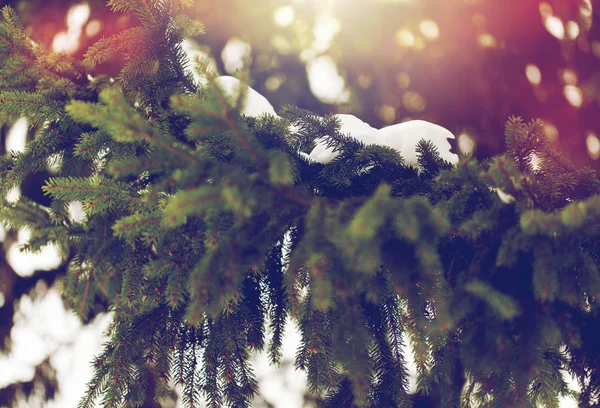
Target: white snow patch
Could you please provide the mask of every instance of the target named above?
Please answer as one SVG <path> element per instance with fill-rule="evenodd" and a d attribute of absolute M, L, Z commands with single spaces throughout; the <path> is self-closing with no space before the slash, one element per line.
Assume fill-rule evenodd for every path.
<path fill-rule="evenodd" d="M 447 139 L 455 139 L 454 135 L 448 130 L 436 124 L 420 120 L 409 121 L 386 127 L 379 130 L 373 128 L 361 120 L 352 115 L 337 115 L 341 122 L 340 130 L 341 134 L 348 134 L 368 145 L 386 146 L 397 150 L 403 158 L 406 164 L 419 169 L 416 147 L 421 139 L 432 142 L 437 148 L 441 158 L 453 164 L 458 163 L 458 156 L 450 152 L 451 146 Z M 309 155 L 311 159 L 320 163 L 330 163 L 339 153 L 333 151 L 333 147 L 326 148 L 323 140 L 317 140 L 318 144 Z"/>
<path fill-rule="evenodd" d="M 277 116 L 274 108 L 265 97 L 250 87 L 248 87 L 247 97 L 245 101 L 244 106 L 241 113 L 247 116 L 256 117 L 266 113 L 274 116 Z M 231 76 L 221 76 L 216 78 L 216 82 L 224 92 L 227 95 L 234 101 L 237 97 L 241 89 L 242 83 L 239 79 Z"/>
<path fill-rule="evenodd" d="M 38 252 L 34 253 L 26 252 L 22 252 L 19 247 L 25 244 L 29 241 L 31 234 L 29 228 L 22 228 L 18 233 L 18 242 L 12 245 L 8 250 L 6 256 L 7 261 L 20 277 L 31 276 L 37 270 L 44 270 L 57 268 L 61 264 L 62 260 L 58 248 L 55 244 L 50 244 L 45 246 Z"/>
<path fill-rule="evenodd" d="M 7 152 L 11 151 L 18 152 L 24 152 L 26 145 L 26 138 L 28 126 L 28 121 L 26 117 L 21 117 L 17 119 L 8 132 L 5 143 L 6 149 Z"/>

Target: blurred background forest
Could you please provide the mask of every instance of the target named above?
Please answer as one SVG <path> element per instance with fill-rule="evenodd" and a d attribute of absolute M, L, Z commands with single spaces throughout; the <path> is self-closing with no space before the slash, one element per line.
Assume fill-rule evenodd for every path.
<path fill-rule="evenodd" d="M 210 56 L 221 74 L 230 74 L 241 68 L 248 68 L 255 89 L 267 97 L 277 110 L 287 103 L 320 113 L 352 113 L 376 128 L 410 119 L 425 119 L 444 126 L 457 135 L 455 150 L 482 158 L 504 152 L 504 124 L 510 115 L 543 119 L 546 124 L 546 134 L 553 144 L 578 166 L 600 166 L 600 4 L 593 0 L 197 0 L 192 14 L 206 25 L 206 35 L 195 39 L 197 52 Z M 15 7 L 27 27 L 33 40 L 61 52 L 82 55 L 93 42 L 136 24 L 135 16 L 110 12 L 104 0 L 16 0 L 0 2 Z M 32 263 L 10 253 L 22 239 L 15 231 L 2 231 L 3 250 L 0 257 L 0 348 L 11 346 L 11 330 L 24 315 L 23 306 L 41 298 L 64 271 L 64 265 L 41 264 L 21 273 L 18 262 Z M 49 351 L 18 382 L 0 385 L 0 406 L 11 406 L 14 397 L 35 394 L 39 401 L 52 397 L 57 384 L 53 360 Z M 21 185 L 21 193 L 44 204 L 40 187 L 48 174 L 40 173 Z M 99 68 L 101 72 L 117 75 L 121 61 L 113 60 Z M 12 124 L 3 124 L 1 149 L 3 154 Z M 0 373 L 8 367 L 0 361 Z"/>

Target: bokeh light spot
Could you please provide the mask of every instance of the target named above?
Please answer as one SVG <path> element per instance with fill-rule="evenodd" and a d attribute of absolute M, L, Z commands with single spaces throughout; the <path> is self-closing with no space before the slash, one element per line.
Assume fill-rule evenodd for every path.
<path fill-rule="evenodd" d="M 485 34 L 481 34 L 477 37 L 477 41 L 479 45 L 483 47 L 490 48 L 496 47 L 496 40 L 494 36 L 489 33 L 483 33 Z"/>
<path fill-rule="evenodd" d="M 281 86 L 283 83 L 285 79 L 283 76 L 279 75 L 271 75 L 266 79 L 265 84 L 265 88 L 269 91 L 273 92 L 278 90 Z"/>
<path fill-rule="evenodd" d="M 393 106 L 392 106 L 388 104 L 384 104 L 380 106 L 378 114 L 383 121 L 387 123 L 392 123 L 395 121 L 396 117 L 396 112 Z"/>
<path fill-rule="evenodd" d="M 526 76 L 529 82 L 534 85 L 538 85 L 541 83 L 542 75 L 540 70 L 537 65 L 533 64 L 527 64 L 525 70 Z"/>
<path fill-rule="evenodd" d="M 592 52 L 596 58 L 600 58 L 600 41 L 593 41 L 591 46 L 591 50 Z"/>
<path fill-rule="evenodd" d="M 295 12 L 293 7 L 289 5 L 280 7 L 274 11 L 274 17 L 275 23 L 279 26 L 284 27 L 288 26 L 294 22 L 295 16 Z"/>
<path fill-rule="evenodd" d="M 271 37 L 271 45 L 281 54 L 286 55 L 291 53 L 292 51 L 292 47 L 288 40 L 283 36 L 278 34 Z"/>
<path fill-rule="evenodd" d="M 395 77 L 396 84 L 402 89 L 407 89 L 409 86 L 411 82 L 410 76 L 405 72 L 398 72 Z"/>
<path fill-rule="evenodd" d="M 485 26 L 487 20 L 485 15 L 484 15 L 480 13 L 477 13 L 472 16 L 472 21 L 475 26 L 481 28 Z"/>
<path fill-rule="evenodd" d="M 577 85 L 578 77 L 574 70 L 568 69 L 564 69 L 561 76 L 562 80 L 565 85 Z"/>
<path fill-rule="evenodd" d="M 569 39 L 574 40 L 578 37 L 580 33 L 580 29 L 578 24 L 574 21 L 568 21 L 566 27 L 566 31 Z"/>
<path fill-rule="evenodd" d="M 457 138 L 457 146 L 461 153 L 466 154 L 470 153 L 474 150 L 475 146 L 475 142 L 471 135 L 465 132 L 462 132 Z"/>
<path fill-rule="evenodd" d="M 552 6 L 548 3 L 543 1 L 539 3 L 539 9 L 540 15 L 544 18 L 546 18 L 553 15 L 553 11 Z"/>
<path fill-rule="evenodd" d="M 86 23 L 90 16 L 91 11 L 88 3 L 80 3 L 72 6 L 69 10 L 66 17 L 67 25 L 69 29 L 81 29 L 85 23 Z"/>
<path fill-rule="evenodd" d="M 100 33 L 102 26 L 101 20 L 95 19 L 89 22 L 86 26 L 85 31 L 86 36 L 91 37 L 93 37 Z"/>
<path fill-rule="evenodd" d="M 364 74 L 360 74 L 357 79 L 357 81 L 360 87 L 364 88 L 362 89 L 367 89 L 371 86 L 372 82 L 372 77 L 368 75 Z"/>
<path fill-rule="evenodd" d="M 245 64 L 249 64 L 249 60 L 251 55 L 251 48 L 249 44 L 236 37 L 232 37 L 222 50 L 221 55 L 225 69 L 229 73 L 233 73 L 238 70 L 243 68 Z"/>
<path fill-rule="evenodd" d="M 63 53 L 71 53 L 77 50 L 79 43 L 79 34 L 71 32 L 61 31 L 54 36 L 52 44 L 52 48 L 54 52 Z"/>
<path fill-rule="evenodd" d="M 332 41 L 335 36 L 341 29 L 341 22 L 327 14 L 322 14 L 317 17 L 313 31 L 314 41 L 311 47 L 318 53 L 325 52 L 330 48 Z"/>
<path fill-rule="evenodd" d="M 594 160 L 597 160 L 600 156 L 600 140 L 597 135 L 593 132 L 589 132 L 586 138 L 586 145 L 589 156 Z"/>
<path fill-rule="evenodd" d="M 554 142 L 558 139 L 559 133 L 558 129 L 555 125 L 551 123 L 545 122 L 544 125 L 544 133 L 549 142 Z"/>
<path fill-rule="evenodd" d="M 344 103 L 349 101 L 350 97 L 350 93 L 345 86 L 345 79 L 339 73 L 335 62 L 331 56 L 324 55 L 309 61 L 306 65 L 310 89 L 313 94 L 321 101 L 327 103 Z"/>
<path fill-rule="evenodd" d="M 58 52 L 71 53 L 77 50 L 79 46 L 79 38 L 82 32 L 83 27 L 89 18 L 91 10 L 88 3 L 80 3 L 72 6 L 68 11 L 66 17 L 66 21 L 68 30 L 59 32 L 53 37 L 52 48 L 54 52 Z"/>
<path fill-rule="evenodd" d="M 560 40 L 563 40 L 565 35 L 565 30 L 564 25 L 561 19 L 557 17 L 553 16 L 548 16 L 543 19 L 543 23 L 546 29 L 551 35 Z"/>
<path fill-rule="evenodd" d="M 412 112 L 421 112 L 425 110 L 426 106 L 426 101 L 418 92 L 409 91 L 404 94 L 402 98 L 402 102 L 406 109 Z"/>
<path fill-rule="evenodd" d="M 577 108 L 581 107 L 583 100 L 583 95 L 581 89 L 574 85 L 565 85 L 563 89 L 563 93 L 565 98 L 572 106 Z"/>
<path fill-rule="evenodd" d="M 421 32 L 426 38 L 431 39 L 437 39 L 439 36 L 439 28 L 437 24 L 437 23 L 432 20 L 424 20 L 419 24 L 419 28 Z"/>
<path fill-rule="evenodd" d="M 415 43 L 415 37 L 413 33 L 409 30 L 407 29 L 401 29 L 396 32 L 395 39 L 397 43 L 401 46 L 406 47 L 412 47 Z"/>

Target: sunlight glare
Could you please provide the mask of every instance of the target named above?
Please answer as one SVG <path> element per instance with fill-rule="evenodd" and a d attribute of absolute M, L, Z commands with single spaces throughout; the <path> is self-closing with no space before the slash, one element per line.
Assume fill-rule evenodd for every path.
<path fill-rule="evenodd" d="M 310 89 L 317 99 L 326 103 L 344 103 L 349 101 L 350 97 L 350 93 L 346 88 L 344 79 L 339 73 L 336 65 L 332 57 L 326 55 L 315 58 L 309 61 L 306 65 Z"/>
<path fill-rule="evenodd" d="M 432 20 L 422 20 L 419 26 L 419 28 L 421 32 L 426 38 L 431 39 L 435 39 L 439 38 L 439 33 L 440 35 L 438 24 Z"/>
<path fill-rule="evenodd" d="M 553 16 L 548 16 L 543 19 L 543 23 L 546 29 L 551 35 L 560 40 L 563 40 L 565 35 L 565 30 L 564 25 L 561 19 L 557 17 Z"/>
<path fill-rule="evenodd" d="M 401 29 L 396 32 L 395 38 L 397 43 L 401 46 L 406 47 L 410 47 L 414 45 L 415 43 L 415 37 L 413 33 L 409 30 L 407 29 Z"/>
<path fill-rule="evenodd" d="M 278 26 L 283 27 L 290 26 L 288 25 L 292 24 L 295 18 L 295 13 L 294 8 L 290 5 L 286 5 L 288 6 L 283 6 L 276 9 L 273 14 L 275 22 Z"/>
<path fill-rule="evenodd" d="M 326 51 L 330 48 L 332 41 L 335 36 L 341 29 L 341 21 L 326 14 L 320 14 L 316 19 L 315 25 L 313 31 L 314 37 L 314 41 L 311 48 L 315 50 L 318 54 Z"/>

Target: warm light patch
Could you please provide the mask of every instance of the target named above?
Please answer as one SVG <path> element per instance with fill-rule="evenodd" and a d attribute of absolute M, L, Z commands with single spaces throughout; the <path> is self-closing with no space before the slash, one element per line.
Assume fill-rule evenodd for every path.
<path fill-rule="evenodd" d="M 477 39 L 478 44 L 483 47 L 489 48 L 496 47 L 496 40 L 492 35 L 488 33 L 483 33 L 485 34 L 480 34 Z"/>
<path fill-rule="evenodd" d="M 586 138 L 586 145 L 589 156 L 594 160 L 597 160 L 600 156 L 600 140 L 597 135 L 593 132 L 589 132 Z"/>
<path fill-rule="evenodd" d="M 421 32 L 426 38 L 431 39 L 437 39 L 439 36 L 439 28 L 437 24 L 432 20 L 424 20 L 419 24 L 419 28 Z"/>
<path fill-rule="evenodd" d="M 364 74 L 360 74 L 357 79 L 359 86 L 365 89 L 367 89 L 371 86 L 372 82 L 372 77 L 368 75 Z"/>
<path fill-rule="evenodd" d="M 396 74 L 395 78 L 396 84 L 402 89 L 404 89 L 408 88 L 411 82 L 410 76 L 405 72 L 400 72 Z"/>
<path fill-rule="evenodd" d="M 284 27 L 288 26 L 294 22 L 295 16 L 295 12 L 293 7 L 289 5 L 283 6 L 276 9 L 274 13 L 274 17 L 275 23 L 279 26 Z"/>
<path fill-rule="evenodd" d="M 245 64 L 250 63 L 251 53 L 251 49 L 250 45 L 237 37 L 230 38 L 222 51 L 221 56 L 225 69 L 229 73 L 233 73 L 238 70 L 243 68 Z"/>
<path fill-rule="evenodd" d="M 545 124 L 544 122 L 544 133 L 549 142 L 554 142 L 558 139 L 559 133 L 559 132 L 555 125 L 546 122 Z"/>
<path fill-rule="evenodd" d="M 416 92 L 409 91 L 404 94 L 402 98 L 402 102 L 406 109 L 413 112 L 421 112 L 425 110 L 426 106 L 426 101 L 421 95 Z"/>
<path fill-rule="evenodd" d="M 395 120 L 396 116 L 396 112 L 394 108 L 394 107 L 388 104 L 385 104 L 380 106 L 379 111 L 379 115 L 382 120 L 387 123 L 393 123 Z"/>
<path fill-rule="evenodd" d="M 79 43 L 79 34 L 62 31 L 55 35 L 52 44 L 52 48 L 54 52 L 62 53 L 71 53 L 77 50 Z"/>
<path fill-rule="evenodd" d="M 578 76 L 577 75 L 573 70 L 569 69 L 566 69 L 562 71 L 562 80 L 565 85 L 576 85 L 578 80 Z"/>
<path fill-rule="evenodd" d="M 466 154 L 470 153 L 474 150 L 475 146 L 475 142 L 471 135 L 465 132 L 464 132 L 459 135 L 458 134 L 457 141 L 458 149 L 459 149 L 461 153 Z"/>
<path fill-rule="evenodd" d="M 568 23 L 567 21 L 566 29 L 567 35 L 569 39 L 574 40 L 578 37 L 580 33 L 580 29 L 578 24 L 574 21 L 569 21 Z"/>
<path fill-rule="evenodd" d="M 543 1 L 539 3 L 539 9 L 540 15 L 544 18 L 546 18 L 553 15 L 553 11 L 552 6 L 548 3 Z"/>
<path fill-rule="evenodd" d="M 320 14 L 317 18 L 313 29 L 314 41 L 311 48 L 318 53 L 326 52 L 330 48 L 332 41 L 335 36 L 341 29 L 341 22 L 329 15 L 325 14 Z"/>
<path fill-rule="evenodd" d="M 88 3 L 82 3 L 72 6 L 68 11 L 66 19 L 68 29 L 72 29 L 77 28 L 81 29 L 90 17 L 91 10 Z"/>
<path fill-rule="evenodd" d="M 267 78 L 265 82 L 265 88 L 269 91 L 273 92 L 278 90 L 280 88 L 284 81 L 284 77 L 280 75 L 272 75 Z"/>
<path fill-rule="evenodd" d="M 580 16 L 584 27 L 586 30 L 590 28 L 591 28 L 592 23 L 592 19 L 593 9 L 592 4 L 590 0 L 581 0 L 581 3 L 579 7 Z"/>
<path fill-rule="evenodd" d="M 564 25 L 561 19 L 557 17 L 553 16 L 548 16 L 543 19 L 544 26 L 549 33 L 556 38 L 560 40 L 563 40 L 565 36 L 565 30 Z"/>
<path fill-rule="evenodd" d="M 95 19 L 89 22 L 86 26 L 85 31 L 86 36 L 91 37 L 93 37 L 100 33 L 102 26 L 101 20 Z"/>
<path fill-rule="evenodd" d="M 600 58 L 600 41 L 593 41 L 591 47 L 592 52 L 596 58 Z"/>
<path fill-rule="evenodd" d="M 525 70 L 526 76 L 529 82 L 534 85 L 538 85 L 541 83 L 542 75 L 540 69 L 534 64 L 527 64 Z"/>
<path fill-rule="evenodd" d="M 583 100 L 583 95 L 581 89 L 576 86 L 572 85 L 565 85 L 563 89 L 563 93 L 565 98 L 572 106 L 577 108 L 581 107 Z"/>
<path fill-rule="evenodd" d="M 331 56 L 324 55 L 310 60 L 306 65 L 310 89 L 313 94 L 321 101 L 327 103 L 345 103 L 349 101 L 350 97 L 350 93 L 346 88 L 345 79 L 339 73 L 335 62 Z"/>
<path fill-rule="evenodd" d="M 67 31 L 62 31 L 56 34 L 53 40 L 52 45 L 53 51 L 58 52 L 71 53 L 77 50 L 79 46 L 79 38 L 82 32 L 83 27 L 89 18 L 91 10 L 88 3 L 80 3 L 72 6 L 66 14 Z"/>
<path fill-rule="evenodd" d="M 278 34 L 274 35 L 271 39 L 271 45 L 281 54 L 282 54 L 286 55 L 291 53 L 292 51 L 292 47 L 288 40 L 283 36 Z"/>
<path fill-rule="evenodd" d="M 401 29 L 396 32 L 395 39 L 397 43 L 401 46 L 406 47 L 410 47 L 414 45 L 415 43 L 415 37 L 413 33 L 409 30 L 407 29 Z"/>
<path fill-rule="evenodd" d="M 472 20 L 473 24 L 477 27 L 484 27 L 486 23 L 486 19 L 485 15 L 478 13 L 477 13 L 472 16 Z"/>

